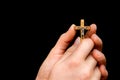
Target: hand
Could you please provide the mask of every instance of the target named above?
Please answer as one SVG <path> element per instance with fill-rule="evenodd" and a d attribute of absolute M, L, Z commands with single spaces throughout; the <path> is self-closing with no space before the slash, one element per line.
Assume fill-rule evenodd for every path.
<path fill-rule="evenodd" d="M 56 64 L 59 64 L 57 63 L 61 61 L 66 57 L 63 57 L 70 54 L 65 53 L 69 50 L 66 51 L 67 48 L 70 43 L 73 39 L 76 33 L 76 31 L 74 29 L 74 25 L 72 25 L 68 31 L 62 35 L 58 41 L 55 46 L 51 51 L 46 59 L 43 63 L 41 67 L 40 68 L 40 69 L 36 78 L 36 80 L 48 80 L 51 72 L 53 73 L 53 66 L 54 68 Z M 107 76 L 107 70 L 105 68 L 105 64 L 104 66 L 105 62 L 106 64 L 105 57 L 99 50 L 101 49 L 101 40 L 94 34 L 96 31 L 96 27 L 95 25 L 91 25 L 91 29 L 87 34 L 87 36 L 91 37 L 91 39 L 87 39 L 90 40 L 92 43 L 93 40 L 94 44 L 93 46 L 95 46 L 96 50 L 93 50 L 92 55 L 96 60 L 97 61 L 101 64 L 101 67 L 99 67 L 102 74 L 103 78 L 106 78 Z M 96 69 L 99 71 L 97 67 Z M 91 40 L 92 38 L 92 41 Z M 98 53 L 100 54 L 97 54 Z"/>
<path fill-rule="evenodd" d="M 97 66 L 96 68 L 97 62 L 92 56 L 93 55 L 88 55 L 91 54 L 101 54 L 98 50 L 94 49 L 95 50 L 91 51 L 93 49 L 94 45 L 93 41 L 89 38 L 82 40 L 81 44 L 80 42 L 80 38 L 77 38 L 74 44 L 69 48 L 67 50 L 62 58 L 56 63 L 52 69 L 51 74 L 49 76 L 49 80 L 100 80 L 101 78 L 101 73 L 99 69 L 98 68 Z"/>

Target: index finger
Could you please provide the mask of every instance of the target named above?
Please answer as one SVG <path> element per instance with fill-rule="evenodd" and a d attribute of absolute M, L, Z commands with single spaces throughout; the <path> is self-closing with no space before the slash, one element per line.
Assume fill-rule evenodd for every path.
<path fill-rule="evenodd" d="M 74 30 L 75 25 L 74 24 L 72 25 L 71 26 L 66 33 L 62 34 L 56 44 L 53 50 L 58 50 L 56 51 L 60 54 L 63 54 L 71 42 L 74 38 L 76 33 L 75 28 Z"/>
<path fill-rule="evenodd" d="M 94 34 L 95 34 L 97 29 L 97 26 L 95 24 L 91 24 L 90 26 L 90 30 L 88 31 L 87 32 L 85 36 L 86 37 L 91 37 L 93 33 Z"/>

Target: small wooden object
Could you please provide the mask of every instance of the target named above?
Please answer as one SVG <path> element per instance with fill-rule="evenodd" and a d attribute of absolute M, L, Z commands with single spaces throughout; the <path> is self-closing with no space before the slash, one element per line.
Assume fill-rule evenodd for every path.
<path fill-rule="evenodd" d="M 84 23 L 84 19 L 81 19 L 80 24 L 80 26 L 76 26 L 75 29 L 76 30 L 80 30 L 80 38 L 83 39 L 84 39 L 85 34 L 85 30 L 90 30 L 90 26 L 85 26 Z"/>

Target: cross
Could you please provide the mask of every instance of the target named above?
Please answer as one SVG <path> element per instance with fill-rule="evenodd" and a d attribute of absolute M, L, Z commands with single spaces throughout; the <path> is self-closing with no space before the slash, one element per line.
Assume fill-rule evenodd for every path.
<path fill-rule="evenodd" d="M 84 19 L 81 19 L 80 24 L 80 26 L 76 26 L 75 29 L 76 30 L 80 30 L 80 35 L 81 39 L 84 39 L 85 34 L 85 30 L 90 30 L 90 26 L 84 26 Z"/>

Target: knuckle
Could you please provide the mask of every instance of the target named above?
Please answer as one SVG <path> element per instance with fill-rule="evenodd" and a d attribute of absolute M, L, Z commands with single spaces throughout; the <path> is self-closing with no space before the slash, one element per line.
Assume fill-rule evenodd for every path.
<path fill-rule="evenodd" d="M 87 38 L 86 41 L 88 44 L 94 45 L 94 42 L 89 38 Z"/>
<path fill-rule="evenodd" d="M 103 44 L 103 43 L 102 39 L 99 38 L 99 41 L 102 46 Z"/>
<path fill-rule="evenodd" d="M 67 49 L 65 53 L 67 54 L 71 54 L 73 51 L 73 50 L 69 48 L 70 49 Z"/>
<path fill-rule="evenodd" d="M 104 54 L 102 52 L 101 55 L 98 56 L 99 62 L 104 63 L 102 64 L 106 64 L 106 59 Z"/>
<path fill-rule="evenodd" d="M 108 75 L 108 71 L 105 71 L 104 75 L 101 76 L 106 79 L 107 79 Z"/>
<path fill-rule="evenodd" d="M 60 38 L 63 38 L 64 37 L 66 33 L 64 33 L 60 35 Z"/>
<path fill-rule="evenodd" d="M 88 39 L 88 43 L 89 41 L 92 45 L 93 44 L 95 43 L 90 39 Z"/>
<path fill-rule="evenodd" d="M 91 73 L 91 72 L 86 69 L 87 70 L 83 70 L 85 71 L 81 74 L 81 80 L 85 80 L 90 79 Z"/>
<path fill-rule="evenodd" d="M 72 60 L 68 62 L 69 69 L 70 67 L 71 69 L 74 68 L 78 67 L 80 64 L 80 62 L 78 60 L 74 59 L 72 59 Z"/>
<path fill-rule="evenodd" d="M 83 66 L 83 69 L 81 71 L 81 75 L 80 73 L 81 80 L 85 80 L 90 79 L 90 78 L 92 74 L 92 72 L 90 68 L 88 67 L 90 66 L 85 66 L 87 65 Z"/>

